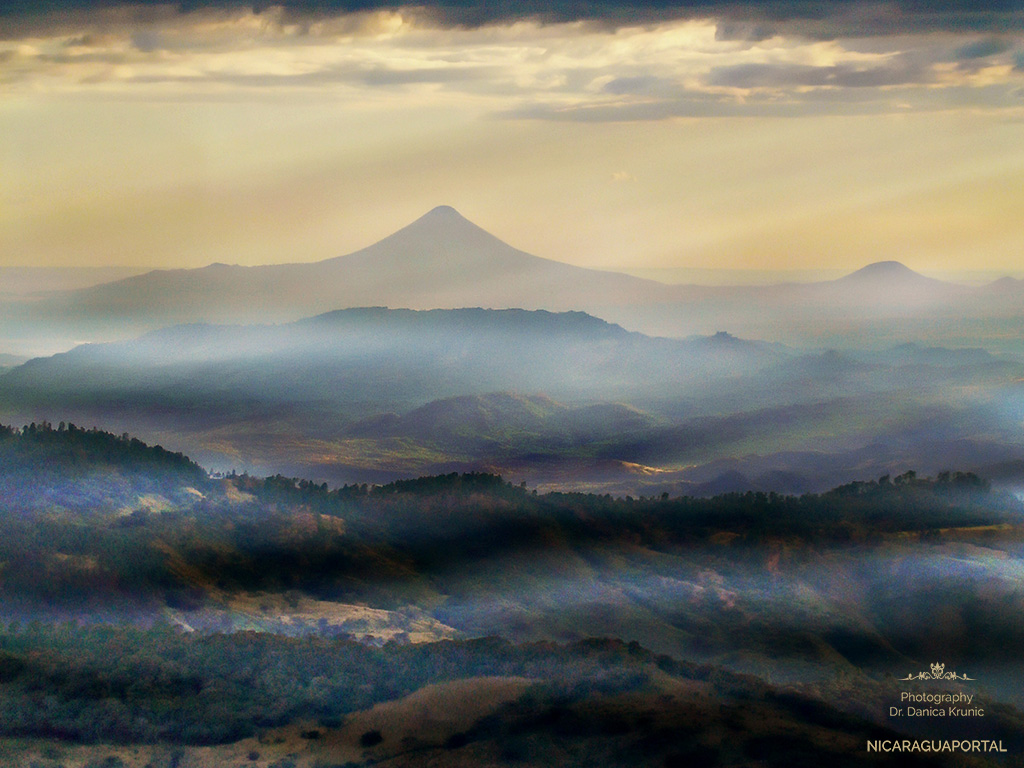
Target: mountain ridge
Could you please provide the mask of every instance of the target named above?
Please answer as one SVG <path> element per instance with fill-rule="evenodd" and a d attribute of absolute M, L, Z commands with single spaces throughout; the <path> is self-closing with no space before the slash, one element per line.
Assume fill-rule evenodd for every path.
<path fill-rule="evenodd" d="M 472 307 L 562 310 L 588 310 L 596 306 L 630 304 L 654 297 L 669 300 L 673 289 L 655 281 L 580 267 L 528 254 L 505 243 L 468 220 L 449 206 L 439 206 L 387 237 L 354 252 L 321 261 L 244 267 L 219 263 L 196 269 L 158 270 L 39 301 L 33 306 L 48 321 L 62 322 L 81 330 L 127 331 L 128 336 L 143 330 L 185 322 L 285 322 L 336 309 L 377 305 L 421 309 Z"/>
<path fill-rule="evenodd" d="M 470 307 L 559 311 L 578 310 L 648 335 L 678 338 L 710 334 L 725 328 L 744 337 L 815 346 L 841 346 L 844 337 L 874 334 L 883 342 L 932 341 L 941 330 L 958 331 L 963 316 L 998 319 L 995 324 L 977 326 L 987 339 L 1005 346 L 1006 329 L 1024 314 L 1024 292 L 1010 282 L 989 291 L 928 278 L 895 261 L 875 262 L 837 280 L 803 284 L 787 283 L 765 286 L 668 285 L 639 277 L 577 266 L 525 253 L 492 235 L 449 206 L 438 206 L 390 235 L 357 251 L 316 262 L 245 266 L 216 263 L 198 269 L 156 270 L 115 282 L 46 297 L 17 308 L 4 331 L 33 328 L 47 339 L 50 351 L 83 340 L 123 339 L 160 327 L 189 322 L 234 323 L 288 322 L 338 309 L 373 306 L 422 310 Z M 19 351 L 29 346 L 20 339 L 6 351 Z"/>
<path fill-rule="evenodd" d="M 74 292 L 101 291 L 110 286 L 126 286 L 146 282 L 156 276 L 194 276 L 203 273 L 249 272 L 254 273 L 288 270 L 310 270 L 320 267 L 348 266 L 366 259 L 379 259 L 381 252 L 397 246 L 406 258 L 415 249 L 418 262 L 429 256 L 433 257 L 432 267 L 452 256 L 452 247 L 470 244 L 478 248 L 475 254 L 478 267 L 481 255 L 488 256 L 499 250 L 535 265 L 557 269 L 564 268 L 582 274 L 612 275 L 634 285 L 642 285 L 650 289 L 667 288 L 699 289 L 706 288 L 728 288 L 733 286 L 707 286 L 695 284 L 666 285 L 657 281 L 613 271 L 583 267 L 527 253 L 510 245 L 465 217 L 452 206 L 443 204 L 433 208 L 412 222 L 371 244 L 348 253 L 312 262 L 281 262 L 257 265 L 245 265 L 216 262 L 197 268 L 156 269 L 110 282 L 84 288 Z M 879 278 L 912 279 L 930 284 L 957 285 L 922 275 L 898 261 L 889 260 L 870 263 L 837 279 L 804 284 L 783 282 L 743 287 L 753 290 L 788 286 L 799 287 L 833 285 Z M 465 262 L 458 261 L 459 266 L 466 266 Z"/>

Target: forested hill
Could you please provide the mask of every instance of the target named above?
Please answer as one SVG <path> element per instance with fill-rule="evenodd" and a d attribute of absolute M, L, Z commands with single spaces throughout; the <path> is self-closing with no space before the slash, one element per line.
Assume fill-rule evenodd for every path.
<path fill-rule="evenodd" d="M 539 493 L 486 473 L 445 475 L 378 486 L 350 485 L 338 488 L 283 476 L 210 478 L 186 457 L 101 431 L 37 425 L 17 430 L 4 428 L 0 448 L 0 614 L 21 621 L 150 624 L 165 620 L 200 634 L 254 630 L 291 635 L 346 636 L 370 643 L 415 642 L 499 635 L 515 642 L 615 636 L 669 655 L 731 665 L 741 671 L 794 677 L 854 668 L 903 673 L 951 648 L 963 648 L 956 664 L 972 669 L 1000 661 L 1024 643 L 1024 596 L 1018 588 L 1024 505 L 970 474 L 944 473 L 930 480 L 910 472 L 798 497 L 764 493 L 727 494 L 710 499 Z M 935 605 L 943 605 L 942 621 L 935 622 Z"/>
<path fill-rule="evenodd" d="M 126 434 L 119 436 L 95 428 L 85 429 L 61 422 L 57 427 L 43 421 L 19 429 L 0 424 L 0 497 L 8 507 L 29 508 L 52 505 L 78 509 L 99 509 L 135 503 L 141 495 L 157 493 L 172 497 L 179 496 L 185 489 L 206 483 L 207 475 L 202 468 L 182 454 L 169 451 L 160 446 L 151 446 Z"/>

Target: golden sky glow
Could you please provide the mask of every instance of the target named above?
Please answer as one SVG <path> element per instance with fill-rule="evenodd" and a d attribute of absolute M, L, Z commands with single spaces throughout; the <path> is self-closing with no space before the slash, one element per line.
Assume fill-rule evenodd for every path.
<path fill-rule="evenodd" d="M 857 34 L 857 24 L 836 24 L 837 34 L 823 35 L 809 22 L 782 23 L 767 32 L 714 17 L 627 23 L 510 21 L 469 27 L 440 23 L 426 10 L 393 10 L 304 18 L 276 9 L 199 10 L 185 14 L 159 7 L 83 12 L 14 27 L 0 42 L 0 266 L 116 264 L 161 267 L 319 260 L 349 252 L 390 233 L 438 204 L 448 204 L 509 243 L 540 256 L 600 268 L 856 268 L 871 261 L 897 259 L 921 270 L 1019 270 L 1024 238 L 1024 37 L 1013 24 L 999 33 L 916 28 L 887 34 Z"/>

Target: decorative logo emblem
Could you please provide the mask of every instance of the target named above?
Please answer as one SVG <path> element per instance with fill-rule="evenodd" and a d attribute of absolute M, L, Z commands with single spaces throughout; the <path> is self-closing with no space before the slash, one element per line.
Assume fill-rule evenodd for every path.
<path fill-rule="evenodd" d="M 901 681 L 934 680 L 959 680 L 968 681 L 973 679 L 965 675 L 961 675 L 954 671 L 948 672 L 945 671 L 945 664 L 941 663 L 932 663 L 930 667 L 930 672 L 921 672 L 915 675 L 911 674 L 904 678 L 900 678 Z"/>

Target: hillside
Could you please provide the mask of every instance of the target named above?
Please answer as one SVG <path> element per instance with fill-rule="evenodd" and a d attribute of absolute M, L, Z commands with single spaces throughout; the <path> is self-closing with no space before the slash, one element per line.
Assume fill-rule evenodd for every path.
<path fill-rule="evenodd" d="M 510 393 L 488 393 L 483 395 L 462 396 L 434 401 L 404 414 L 382 414 L 353 424 L 343 432 L 348 435 L 367 437 L 405 437 L 439 443 L 450 447 L 455 443 L 461 453 L 487 452 L 488 445 L 509 446 L 531 440 L 553 449 L 559 445 L 567 448 L 596 440 L 606 440 L 650 427 L 657 420 L 648 414 L 623 404 L 599 404 L 577 407 L 570 407 L 544 396 L 527 396 Z"/>
<path fill-rule="evenodd" d="M 822 495 L 730 494 L 708 499 L 537 493 L 485 473 L 450 475 L 340 488 L 281 476 L 204 478 L 188 460 L 122 435 L 38 426 L 3 432 L 2 446 L 47 451 L 31 463 L 0 463 L 8 479 L 37 491 L 21 499 L 0 493 L 0 607 L 9 620 L 0 630 L 0 765 L 86 766 L 245 765 L 312 768 L 342 762 L 466 766 L 488 761 L 526 765 L 793 765 L 802 760 L 887 764 L 860 748 L 866 738 L 1000 738 L 1010 750 L 1024 743 L 1015 649 L 1024 639 L 1018 560 L 1024 511 L 1019 500 L 962 471 L 925 479 L 912 472 L 844 485 Z M 904 676 L 936 659 L 972 677 L 956 689 L 969 691 L 985 718 L 910 718 L 889 714 Z M 457 402 L 460 412 L 525 412 L 551 417 L 566 412 L 547 400 L 507 397 Z M 163 496 L 148 492 L 133 478 L 163 473 Z M 52 486 L 64 492 L 60 502 L 46 496 Z"/>
<path fill-rule="evenodd" d="M 77 510 L 84 513 L 130 507 L 146 496 L 157 504 L 187 501 L 206 483 L 206 472 L 187 457 L 124 435 L 118 436 L 94 428 L 84 429 L 62 422 L 56 427 L 44 422 L 17 429 L 0 424 L 0 495 L 6 508 L 23 510 L 52 508 Z"/>
<path fill-rule="evenodd" d="M 32 360 L 0 377 L 0 393 L 9 410 L 24 413 L 67 411 L 91 414 L 93 419 L 151 417 L 175 424 L 201 418 L 222 423 L 254 414 L 286 415 L 293 406 L 333 411 L 335 424 L 381 412 L 409 410 L 436 399 L 511 390 L 574 402 L 659 400 L 683 383 L 746 375 L 785 356 L 784 348 L 748 341 L 669 340 L 642 336 L 579 312 L 468 309 L 420 311 L 368 308 L 338 311 L 289 324 L 249 326 L 184 325 L 158 331 L 127 342 L 85 345 L 63 354 Z"/>
<path fill-rule="evenodd" d="M 914 466 L 933 473 L 951 465 L 972 469 L 999 464 L 1012 467 L 1024 454 L 1012 407 L 1024 368 L 1019 360 L 978 349 L 947 349 L 906 344 L 876 351 L 834 350 L 804 354 L 780 345 L 744 340 L 725 332 L 683 339 L 650 338 L 580 312 L 469 309 L 417 311 L 364 308 L 337 311 L 282 325 L 232 326 L 193 324 L 158 330 L 126 342 L 83 345 L 67 353 L 32 360 L 0 376 L 0 417 L 14 423 L 73 421 L 136 434 L 190 453 L 210 468 L 307 476 L 336 483 L 391 480 L 423 474 L 481 470 L 501 472 L 546 487 L 631 493 L 767 489 L 795 491 L 821 490 L 870 473 L 899 473 Z"/>
<path fill-rule="evenodd" d="M 344 765 L 432 766 L 439 768 L 486 765 L 551 766 L 757 766 L 784 768 L 795 765 L 897 766 L 922 764 L 898 755 L 865 752 L 865 742 L 918 737 L 949 738 L 906 718 L 886 719 L 874 713 L 899 692 L 892 684 L 861 680 L 816 688 L 782 688 L 719 669 L 688 664 L 621 641 L 598 639 L 567 645 L 516 645 L 489 640 L 370 652 L 348 643 L 247 637 L 240 641 L 121 630 L 106 633 L 83 631 L 70 638 L 43 631 L 36 641 L 47 645 L 33 662 L 50 674 L 68 656 L 73 678 L 100 691 L 128 694 L 121 711 L 131 725 L 119 731 L 97 721 L 100 744 L 78 731 L 98 720 L 87 696 L 56 679 L 47 680 L 49 720 L 42 722 L 27 712 L 20 730 L 37 738 L 10 740 L 0 758 L 2 766 L 45 765 L 56 756 L 73 768 L 253 765 L 259 768 L 319 768 Z M 1024 734 L 1019 712 L 985 701 L 991 724 L 980 733 L 958 727 L 956 736 L 1001 739 L 1009 749 L 1016 749 Z M 5 704 L 17 712 L 24 701 L 21 668 L 0 689 Z M 17 668 L 32 640 L 15 634 L 4 638 L 7 665 Z M 257 658 L 271 678 L 301 681 L 287 690 L 269 689 L 265 676 L 247 677 L 245 667 Z M 146 645 L 152 651 L 122 661 L 116 649 L 126 644 Z M 929 755 L 927 766 L 962 766 L 958 755 Z M 973 756 L 970 765 L 985 768 L 1002 764 L 997 754 Z M 41 739 L 59 728 L 66 735 L 62 743 Z M 205 696 L 189 696 L 191 686 L 204 689 L 217 680 Z M 147 736 L 145 725 L 162 736 L 159 742 Z M 320 705 L 317 688 L 328 694 Z"/>
<path fill-rule="evenodd" d="M 519 641 L 613 636 L 640 642 L 660 652 L 721 663 L 781 679 L 817 678 L 824 670 L 885 667 L 968 643 L 975 663 L 993 661 L 1024 636 L 1000 595 L 1017 579 L 1012 553 L 1019 540 L 1020 504 L 1014 497 L 993 492 L 975 475 L 945 472 L 933 480 L 906 474 L 843 486 L 820 496 L 785 497 L 772 493 L 726 495 L 704 500 L 668 496 L 616 499 L 607 496 L 533 492 L 488 474 L 446 475 L 377 486 L 340 487 L 280 477 L 165 475 L 157 493 L 123 472 L 90 473 L 63 461 L 42 478 L 29 467 L 7 472 L 13 483 L 34 484 L 36 494 L 0 498 L 0 561 L 9 564 L 0 583 L 0 608 L 23 619 L 151 622 L 160 616 L 190 631 L 248 631 L 348 637 L 373 642 L 498 634 Z M 53 430 L 46 442 L 78 449 L 81 463 L 108 461 L 113 436 L 95 432 L 83 446 L 77 431 Z M 926 620 L 931 598 L 940 592 L 952 621 L 937 629 Z M 155 467 L 188 463 L 135 442 L 131 451 L 154 456 Z M 890 581 L 896 572 L 913 578 L 895 591 Z M 758 584 L 772 573 L 772 594 L 765 595 Z"/>
<path fill-rule="evenodd" d="M 27 361 L 27 358 L 20 356 L 2 353 L 0 353 L 0 373 L 7 369 L 15 367 Z"/>

